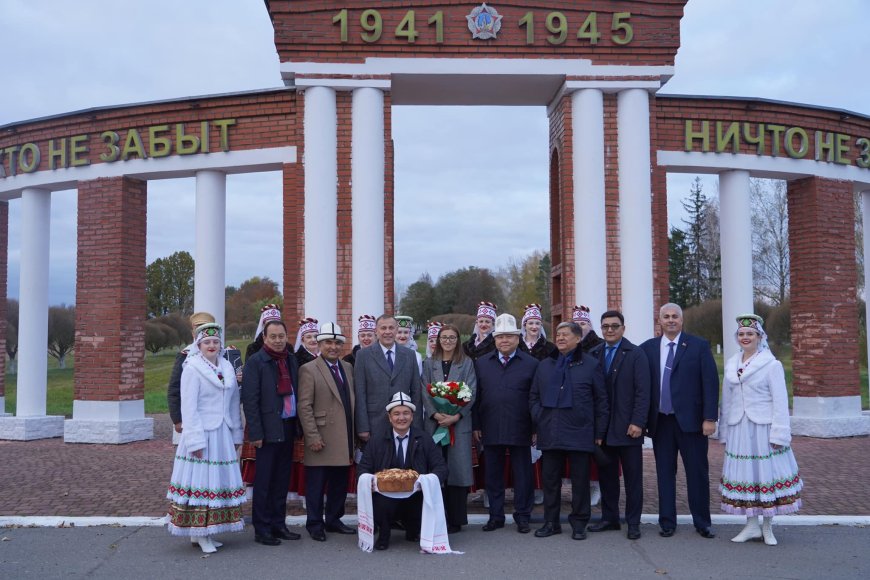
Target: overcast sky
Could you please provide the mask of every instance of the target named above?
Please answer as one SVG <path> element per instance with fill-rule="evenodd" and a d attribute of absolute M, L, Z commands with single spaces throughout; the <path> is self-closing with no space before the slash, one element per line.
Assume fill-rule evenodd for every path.
<path fill-rule="evenodd" d="M 263 0 L 152 0 L 144 3 L 110 0 L 0 0 L 0 53 L 5 55 L 0 85 L 0 124 L 87 108 L 282 86 L 270 23 Z M 427 270 L 434 280 L 443 273 L 471 265 L 496 268 L 539 249 L 548 249 L 547 119 L 544 108 L 471 108 L 393 107 L 396 184 L 396 278 L 405 287 Z M 676 74 L 661 92 L 767 98 L 841 108 L 870 115 L 868 8 L 866 0 L 764 0 L 689 0 L 682 23 L 682 45 L 676 60 Z M 280 175 L 272 173 L 228 177 L 227 284 L 237 285 L 253 275 L 266 275 L 281 283 Z M 179 250 L 193 251 L 194 181 L 190 179 L 149 182 L 147 262 Z M 76 202 L 74 190 L 52 195 L 50 302 L 75 301 Z M 20 200 L 10 202 L 9 253 L 9 297 L 19 296 Z M 679 223 L 679 207 L 693 176 L 672 176 L 669 180 L 670 221 Z M 706 191 L 715 191 L 715 180 L 707 180 Z M 486 133 L 486 141 L 468 137 Z"/>

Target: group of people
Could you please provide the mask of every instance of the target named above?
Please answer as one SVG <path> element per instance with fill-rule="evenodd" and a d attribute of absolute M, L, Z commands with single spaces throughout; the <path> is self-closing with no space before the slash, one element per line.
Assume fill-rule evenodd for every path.
<path fill-rule="evenodd" d="M 356 347 L 342 360 L 346 339 L 337 323 L 305 319 L 300 326 L 295 350 L 289 346 L 286 326 L 276 305 L 264 307 L 255 339 L 240 370 L 222 358 L 221 329 L 200 312 L 192 317 L 196 341 L 179 355 L 169 390 L 170 411 L 180 437 L 169 493 L 171 534 L 188 536 L 208 553 L 220 545 L 212 535 L 242 529 L 240 504 L 247 499 L 237 457 L 243 431 L 239 402 L 244 410 L 246 438 L 255 455 L 252 519 L 257 543 L 272 545 L 301 537 L 285 527 L 286 499 L 294 466 L 294 442 L 301 441 L 295 457 L 303 462 L 308 534 L 316 541 L 325 541 L 327 532 L 353 535 L 357 531 L 341 521 L 349 487 L 357 477 L 394 466 L 436 475 L 441 484 L 447 534 L 459 532 L 467 522 L 468 491 L 483 486 L 490 508 L 485 533 L 505 527 L 505 488 L 514 487 L 513 518 L 518 533 L 529 533 L 536 481 L 543 490 L 544 524 L 533 533 L 540 538 L 562 533 L 560 516 L 562 477 L 571 479 L 572 499 L 568 520 L 573 540 L 585 540 L 588 533 L 620 529 L 620 474 L 624 480 L 627 538 L 638 540 L 643 502 L 643 440 L 652 437 L 658 486 L 660 536 L 672 537 L 676 530 L 677 455 L 682 459 L 694 528 L 704 538 L 715 538 L 710 513 L 708 438 L 717 431 L 726 448 L 721 484 L 722 510 L 747 516 L 746 526 L 732 541 L 760 538 L 775 545 L 772 517 L 800 509 L 802 484 L 791 448 L 787 394 L 782 366 L 770 353 L 760 316 L 738 315 L 736 338 L 741 351 L 726 363 L 720 413 L 719 374 L 708 342 L 683 332 L 682 309 L 676 304 L 664 304 L 658 313 L 661 335 L 634 346 L 625 336 L 625 319 L 617 310 L 600 315 L 601 338 L 594 332 L 588 307 L 574 307 L 572 320 L 556 325 L 552 342 L 547 340 L 539 304 L 528 304 L 518 327 L 515 316 L 498 313 L 494 303 L 480 302 L 472 336 L 463 344 L 457 326 L 430 322 L 425 360 L 415 351 L 410 317 L 361 315 Z M 374 493 L 375 550 L 389 548 L 392 527 L 402 527 L 408 541 L 420 540 L 421 493 L 399 497 Z M 448 382 L 462 384 L 468 395 L 462 405 L 442 406 L 427 387 Z M 590 477 L 594 469 L 601 484 L 602 519 L 591 527 Z M 542 457 L 532 462 L 533 445 Z"/>

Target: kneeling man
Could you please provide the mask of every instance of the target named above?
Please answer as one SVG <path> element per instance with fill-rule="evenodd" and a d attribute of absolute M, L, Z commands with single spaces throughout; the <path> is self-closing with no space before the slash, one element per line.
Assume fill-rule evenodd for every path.
<path fill-rule="evenodd" d="M 386 406 L 389 422 L 392 428 L 383 431 L 369 440 L 359 465 L 359 474 L 375 474 L 380 471 L 392 468 L 416 470 L 420 475 L 434 473 L 443 485 L 447 477 L 447 466 L 441 452 L 425 432 L 411 427 L 417 409 L 405 392 L 397 392 Z M 389 547 L 391 521 L 402 520 L 406 529 L 406 541 L 419 541 L 423 503 L 423 493 L 418 491 L 403 499 L 388 497 L 379 493 L 372 494 L 374 521 L 379 531 L 374 547 L 378 550 L 385 550 Z"/>

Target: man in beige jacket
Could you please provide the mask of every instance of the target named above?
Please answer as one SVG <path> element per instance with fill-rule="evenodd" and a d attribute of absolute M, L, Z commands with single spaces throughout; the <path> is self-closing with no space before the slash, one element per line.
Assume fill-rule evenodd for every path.
<path fill-rule="evenodd" d="M 300 368 L 298 414 L 305 441 L 304 465 L 305 469 L 307 517 L 306 527 L 313 540 L 326 541 L 326 532 L 354 535 L 357 531 L 341 522 L 344 511 L 350 467 L 353 460 L 354 438 L 354 397 L 353 370 L 350 364 L 338 358 L 345 340 L 338 325 L 328 322 L 323 324 L 317 337 L 320 353 L 318 357 Z M 324 525 L 324 488 L 327 489 Z"/>

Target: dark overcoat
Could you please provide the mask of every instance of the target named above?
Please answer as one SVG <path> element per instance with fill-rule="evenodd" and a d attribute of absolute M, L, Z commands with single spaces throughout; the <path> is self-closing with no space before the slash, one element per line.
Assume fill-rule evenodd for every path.
<path fill-rule="evenodd" d="M 284 430 L 281 415 L 283 404 L 283 398 L 277 394 L 277 387 L 279 374 L 278 365 L 265 350 L 261 349 L 250 357 L 244 365 L 241 398 L 247 425 L 249 441 L 284 442 Z M 288 354 L 287 361 L 294 390 L 298 394 L 299 379 L 297 362 L 293 354 Z"/>
<path fill-rule="evenodd" d="M 484 445 L 495 445 L 518 446 L 530 445 L 533 430 L 529 404 L 529 393 L 539 361 L 528 354 L 518 350 L 507 365 L 503 366 L 497 350 L 488 354 L 475 361 L 477 380 L 477 402 L 473 411 L 474 415 L 473 420 L 474 428 L 481 431 Z"/>
<path fill-rule="evenodd" d="M 605 370 L 605 382 L 610 410 L 610 415 L 605 443 L 610 446 L 643 445 L 643 437 L 633 438 L 627 435 L 628 426 L 633 424 L 645 431 L 647 423 L 652 389 L 647 357 L 640 347 L 623 338 L 617 348 L 609 372 Z M 602 343 L 591 353 L 598 361 L 603 371 L 605 365 L 606 343 Z"/>

